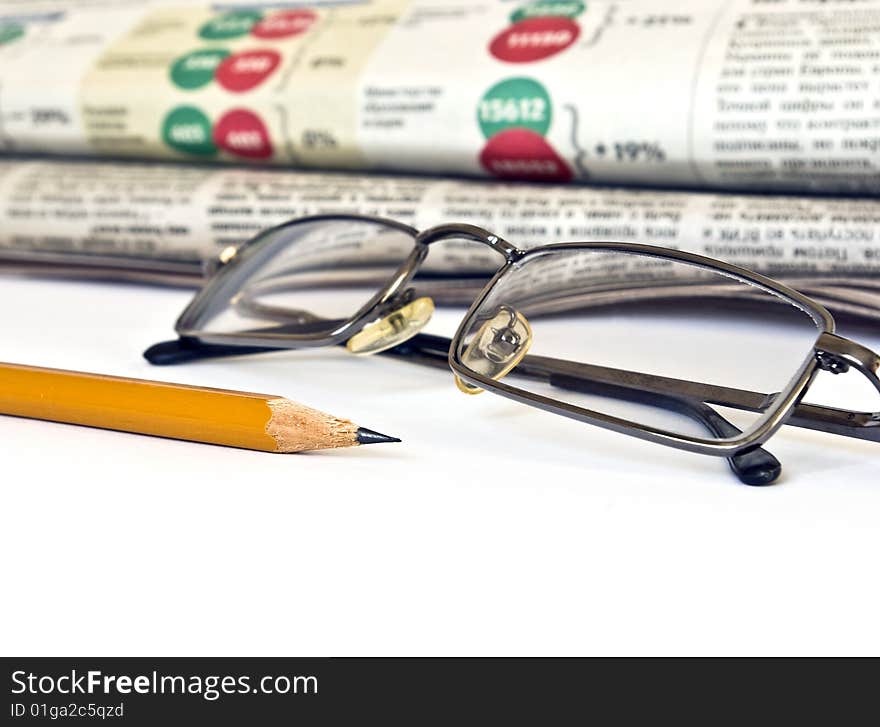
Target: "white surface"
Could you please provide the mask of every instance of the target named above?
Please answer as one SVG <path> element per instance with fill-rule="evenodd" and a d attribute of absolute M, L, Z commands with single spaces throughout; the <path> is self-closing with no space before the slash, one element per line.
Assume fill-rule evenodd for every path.
<path fill-rule="evenodd" d="M 167 338 L 189 292 L 119 285 L 0 279 L 0 360 L 244 389 L 287 396 L 405 439 L 404 443 L 304 455 L 278 456 L 0 416 L 2 451 L 2 650 L 5 654 L 200 655 L 794 653 L 875 653 L 880 649 L 878 558 L 880 507 L 880 446 L 784 426 L 768 447 L 787 468 L 781 484 L 763 490 L 739 485 L 722 460 L 683 453 L 544 414 L 489 395 L 469 398 L 457 392 L 448 373 L 381 359 L 355 360 L 341 351 L 295 352 L 169 368 L 151 368 L 139 355 L 148 344 Z M 858 332 L 858 338 L 877 348 L 880 337 Z"/>

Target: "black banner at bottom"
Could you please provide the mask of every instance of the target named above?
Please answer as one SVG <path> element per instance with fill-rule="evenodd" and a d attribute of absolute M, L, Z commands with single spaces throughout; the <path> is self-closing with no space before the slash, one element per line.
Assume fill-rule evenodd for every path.
<path fill-rule="evenodd" d="M 839 664 L 817 667 L 785 660 L 692 661 L 555 659 L 287 658 L 3 658 L 6 702 L 2 723 L 24 727 L 48 724 L 162 725 L 387 724 L 413 725 L 441 720 L 454 724 L 560 724 L 650 721 L 695 716 L 703 721 L 740 716 L 752 722 L 774 718 L 789 721 L 800 708 L 809 706 L 810 718 L 818 719 L 827 706 L 827 714 L 836 724 L 861 710 L 860 701 L 874 698 L 877 674 L 876 662 L 862 663 L 855 669 L 841 669 Z M 843 698 L 834 698 L 835 680 L 827 677 L 834 672 L 845 691 Z"/>

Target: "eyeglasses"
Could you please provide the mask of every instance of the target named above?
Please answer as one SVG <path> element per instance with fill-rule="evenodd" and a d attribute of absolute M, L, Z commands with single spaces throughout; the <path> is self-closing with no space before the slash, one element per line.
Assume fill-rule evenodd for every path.
<path fill-rule="evenodd" d="M 753 272 L 699 255 L 649 245 L 613 242 L 560 243 L 522 250 L 481 227 L 447 223 L 421 232 L 395 221 L 356 215 L 304 217 L 265 231 L 244 245 L 221 252 L 213 275 L 176 321 L 178 340 L 157 344 L 144 353 L 152 364 L 168 364 L 204 358 L 339 344 L 355 354 L 384 353 L 417 363 L 451 368 L 460 391 L 473 394 L 486 390 L 546 411 L 689 452 L 725 457 L 740 481 L 757 486 L 772 483 L 782 471 L 779 461 L 761 446 L 783 423 L 866 440 L 880 441 L 880 414 L 805 403 L 805 396 L 819 370 L 837 374 L 857 370 L 880 392 L 880 357 L 867 348 L 835 334 L 835 321 L 825 307 L 785 285 Z M 423 332 L 437 304 L 465 296 L 476 296 L 452 339 Z"/>

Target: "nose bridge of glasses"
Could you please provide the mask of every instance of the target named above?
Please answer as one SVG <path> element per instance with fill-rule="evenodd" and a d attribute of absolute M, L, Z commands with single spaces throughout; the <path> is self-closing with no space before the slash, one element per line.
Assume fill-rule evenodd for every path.
<path fill-rule="evenodd" d="M 417 242 L 423 245 L 429 245 L 446 240 L 457 239 L 463 239 L 486 245 L 496 250 L 502 254 L 509 260 L 516 258 L 524 253 L 504 239 L 483 228 L 474 225 L 459 223 L 451 223 L 436 226 L 423 231 L 416 238 Z"/>

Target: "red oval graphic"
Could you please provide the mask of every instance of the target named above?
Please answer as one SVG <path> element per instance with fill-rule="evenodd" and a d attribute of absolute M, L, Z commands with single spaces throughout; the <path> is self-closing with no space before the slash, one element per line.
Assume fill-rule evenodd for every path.
<path fill-rule="evenodd" d="M 250 159 L 266 159 L 271 157 L 273 153 L 273 147 L 266 127 L 260 117 L 250 111 L 243 109 L 233 109 L 224 114 L 214 126 L 212 135 L 215 145 L 228 152 L 237 156 Z"/>
<path fill-rule="evenodd" d="M 281 58 L 280 54 L 273 50 L 252 50 L 234 54 L 228 57 L 218 65 L 215 74 L 215 78 L 222 87 L 233 92 L 243 92 L 254 88 L 267 78 L 279 65 Z"/>
<path fill-rule="evenodd" d="M 265 18 L 256 24 L 251 31 L 252 35 L 264 39 L 274 39 L 290 37 L 306 32 L 317 19 L 317 15 L 313 11 L 306 9 L 299 9 L 276 13 Z"/>
<path fill-rule="evenodd" d="M 479 157 L 482 167 L 493 176 L 503 179 L 554 182 L 570 182 L 574 175 L 566 163 L 545 140 L 542 136 L 528 129 L 514 128 L 502 131 L 491 138 L 483 149 Z"/>
<path fill-rule="evenodd" d="M 570 18 L 562 17 L 537 17 L 520 21 L 498 34 L 491 42 L 489 48 L 491 54 L 500 60 L 513 63 L 520 63 L 540 60 L 556 54 L 571 46 L 578 38 L 580 31 L 580 26 Z"/>

